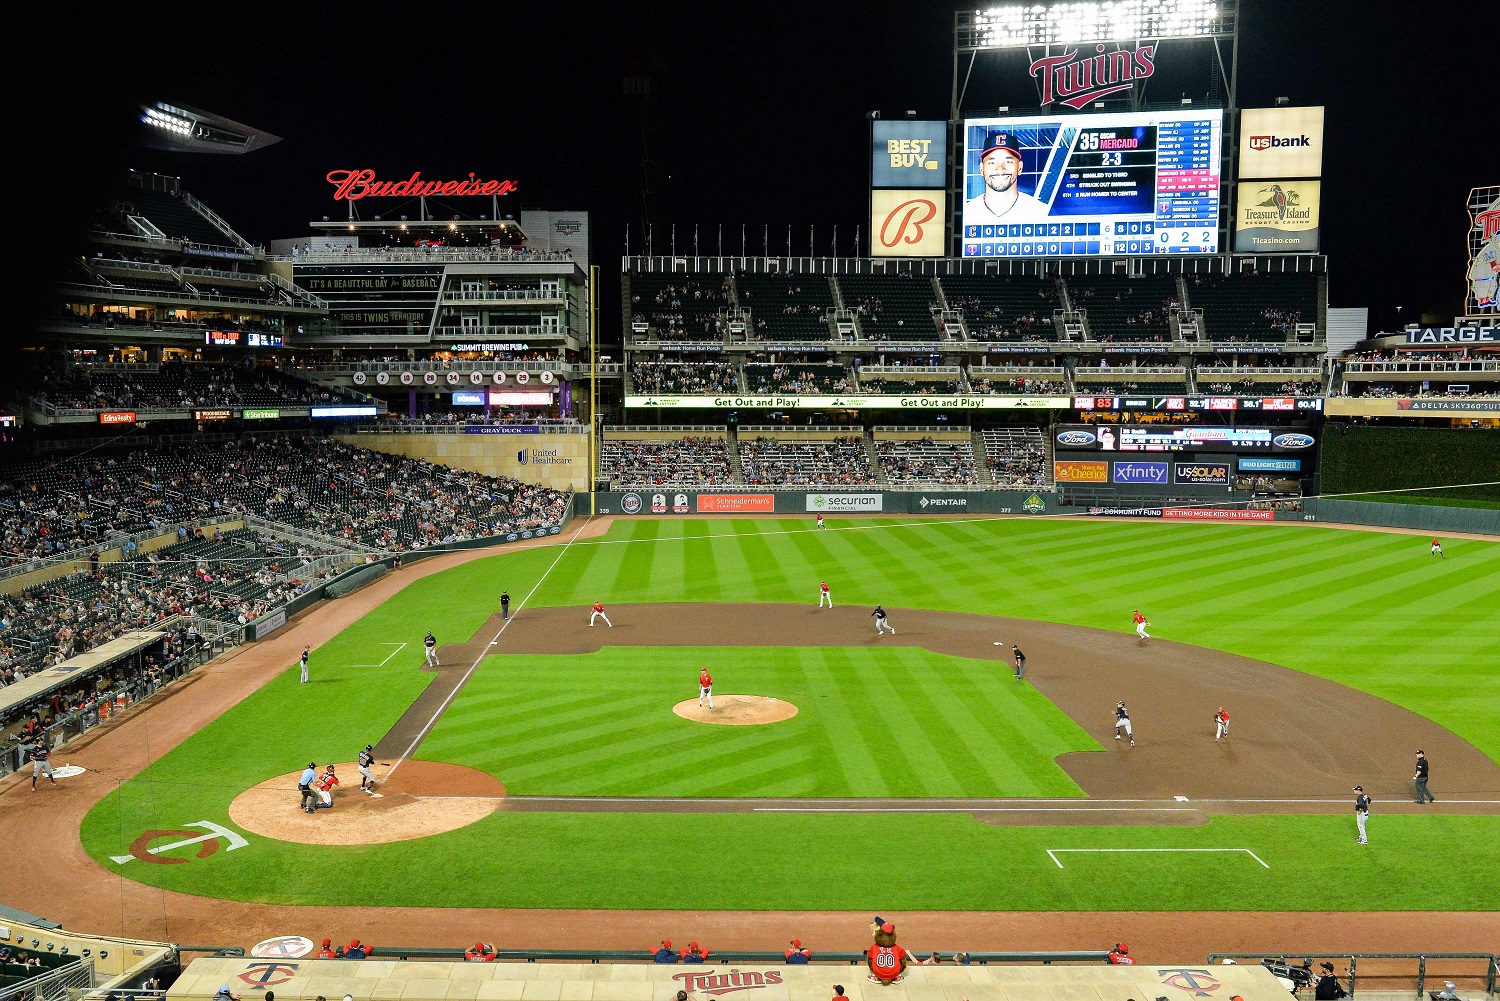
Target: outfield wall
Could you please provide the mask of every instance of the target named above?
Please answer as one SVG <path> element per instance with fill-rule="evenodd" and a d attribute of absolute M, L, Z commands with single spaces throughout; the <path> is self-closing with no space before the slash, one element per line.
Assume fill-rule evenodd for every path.
<path fill-rule="evenodd" d="M 588 490 L 590 435 L 539 429 L 532 425 L 467 425 L 441 428 L 442 433 L 418 433 L 383 431 L 340 436 L 336 439 L 351 446 L 425 460 L 435 464 L 518 480 L 560 490 Z"/>
<path fill-rule="evenodd" d="M 1500 431 L 1479 429 L 1376 426 L 1329 423 L 1321 436 L 1321 494 L 1353 494 L 1379 490 L 1423 488 L 1439 485 L 1481 483 L 1500 480 Z M 1500 501 L 1500 485 L 1438 492 L 1437 498 Z"/>
<path fill-rule="evenodd" d="M 1056 495 L 1048 492 L 949 490 L 938 489 L 919 491 L 758 491 L 751 489 L 707 491 L 668 490 L 614 491 L 595 494 L 598 515 L 648 516 L 720 514 L 811 515 L 819 512 L 832 516 L 843 514 L 1033 514 L 1059 513 Z"/>

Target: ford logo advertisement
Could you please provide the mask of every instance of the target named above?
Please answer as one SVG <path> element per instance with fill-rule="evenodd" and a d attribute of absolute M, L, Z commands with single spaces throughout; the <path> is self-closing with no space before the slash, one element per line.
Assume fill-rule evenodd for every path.
<path fill-rule="evenodd" d="M 1096 441 L 1096 436 L 1090 432 L 1077 430 L 1068 430 L 1058 434 L 1056 439 L 1059 444 L 1067 446 L 1086 446 L 1092 444 Z"/>
<path fill-rule="evenodd" d="M 1301 433 L 1288 433 L 1275 436 L 1272 441 L 1275 448 L 1300 449 L 1310 447 L 1315 444 L 1315 440 L 1312 436 Z"/>

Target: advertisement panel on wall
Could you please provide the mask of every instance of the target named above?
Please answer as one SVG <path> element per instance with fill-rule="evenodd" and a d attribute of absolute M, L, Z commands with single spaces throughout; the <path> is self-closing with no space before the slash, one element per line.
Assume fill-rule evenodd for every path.
<path fill-rule="evenodd" d="M 1470 220 L 1468 235 L 1468 267 L 1466 275 L 1468 285 L 1466 315 L 1494 314 L 1500 301 L 1500 185 L 1471 188 L 1467 203 Z"/>
<path fill-rule="evenodd" d="M 877 257 L 939 257 L 945 255 L 944 222 L 946 214 L 946 192 L 941 190 L 893 189 L 871 191 L 871 255 Z"/>
<path fill-rule="evenodd" d="M 874 120 L 871 132 L 871 188 L 946 188 L 947 121 Z"/>
<path fill-rule="evenodd" d="M 1264 510 L 1202 508 L 1164 508 L 1161 516 L 1167 519 L 1213 521 L 1275 521 L 1274 511 Z"/>
<path fill-rule="evenodd" d="M 696 498 L 697 513 L 773 513 L 775 509 L 775 496 L 771 494 L 699 494 Z"/>
<path fill-rule="evenodd" d="M 840 512 L 844 513 L 861 512 L 879 512 L 883 510 L 884 495 L 880 493 L 811 493 L 806 495 L 806 510 L 810 512 Z"/>
<path fill-rule="evenodd" d="M 1259 457 L 1239 457 L 1237 461 L 1238 470 L 1242 472 L 1301 472 L 1301 459 L 1294 459 Z"/>
<path fill-rule="evenodd" d="M 626 408 L 675 409 L 699 408 L 716 410 L 766 408 L 789 410 L 808 409 L 899 409 L 922 410 L 1041 409 L 1069 409 L 1071 397 L 944 396 L 930 395 L 848 395 L 831 396 L 696 396 L 674 395 L 626 395 Z"/>
<path fill-rule="evenodd" d="M 1323 148 L 1324 106 L 1245 109 L 1241 110 L 1238 176 L 1243 179 L 1256 178 L 1311 178 L 1321 176 Z"/>
<path fill-rule="evenodd" d="M 963 182 L 962 255 L 966 257 L 1014 257 L 1218 253 L 1223 112 L 1203 109 L 1022 118 L 966 119 Z"/>
<path fill-rule="evenodd" d="M 1103 461 L 1054 461 L 1055 483 L 1104 483 L 1108 481 L 1108 463 Z"/>
<path fill-rule="evenodd" d="M 1229 485 L 1230 469 L 1228 463 L 1203 463 L 1199 464 L 1177 463 L 1174 467 L 1174 484 L 1185 484 Z"/>
<path fill-rule="evenodd" d="M 1112 482 L 1119 484 L 1166 484 L 1168 480 L 1168 462 L 1118 461 L 1112 464 Z"/>
<path fill-rule="evenodd" d="M 1237 252 L 1307 253 L 1319 250 L 1321 181 L 1280 180 L 1242 183 L 1237 186 L 1235 248 Z"/>

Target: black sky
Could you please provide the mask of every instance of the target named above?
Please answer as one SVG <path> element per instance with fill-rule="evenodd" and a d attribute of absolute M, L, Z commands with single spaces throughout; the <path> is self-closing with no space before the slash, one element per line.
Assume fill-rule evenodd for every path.
<path fill-rule="evenodd" d="M 253 242 L 306 235 L 309 220 L 343 214 L 323 176 L 332 168 L 369 166 L 384 176 L 464 177 L 469 171 L 520 180 L 514 206 L 590 211 L 595 261 L 616 274 L 627 228 L 638 250 L 643 218 L 653 218 L 659 253 L 675 221 L 679 250 L 689 246 L 695 222 L 705 254 L 716 248 L 721 223 L 728 251 L 738 251 L 742 225 L 754 254 L 769 227 L 772 252 L 783 252 L 790 224 L 794 252 L 805 253 L 810 225 L 825 256 L 837 224 L 840 254 L 849 254 L 867 208 L 866 111 L 946 118 L 949 103 L 953 3 L 673 4 L 414 4 L 410 2 L 256 7 L 114 6 L 34 34 L 59 71 L 21 88 L 22 149 L 33 139 L 34 174 L 60 186 L 58 197 L 19 197 L 18 207 L 34 221 L 45 261 L 53 234 L 80 215 L 85 191 L 122 166 L 173 174 Z M 1283 95 L 1294 104 L 1327 104 L 1323 220 L 1332 306 L 1368 306 L 1377 326 L 1414 319 L 1418 309 L 1450 315 L 1461 303 L 1466 194 L 1471 185 L 1500 182 L 1500 148 L 1494 137 L 1493 9 L 1482 3 L 1345 3 L 1241 0 L 1240 107 L 1267 106 Z M 159 98 L 204 108 L 283 136 L 281 144 L 243 157 L 176 156 L 131 149 L 132 100 Z M 1013 110 L 1036 105 L 1023 64 L 978 67 L 974 93 L 989 103 L 1008 86 Z M 640 102 L 621 94 L 626 76 L 650 77 L 650 111 L 644 132 Z M 606 330 L 618 330 L 614 300 L 606 299 Z M 643 171 L 642 135 L 651 159 Z"/>

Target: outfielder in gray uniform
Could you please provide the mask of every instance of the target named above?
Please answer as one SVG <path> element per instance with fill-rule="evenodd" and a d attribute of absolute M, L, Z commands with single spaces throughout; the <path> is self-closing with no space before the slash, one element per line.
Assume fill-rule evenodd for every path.
<path fill-rule="evenodd" d="M 1357 844 L 1368 845 L 1366 829 L 1367 820 L 1371 801 L 1370 797 L 1364 793 L 1362 786 L 1356 785 L 1353 789 L 1357 794 L 1355 805 L 1355 813 L 1358 832 Z"/>
<path fill-rule="evenodd" d="M 31 782 L 31 790 L 36 791 L 38 775 L 44 772 L 54 786 L 56 782 L 50 760 L 50 749 L 46 746 L 45 734 L 34 743 L 28 745 L 28 752 L 33 764 L 33 772 Z"/>

